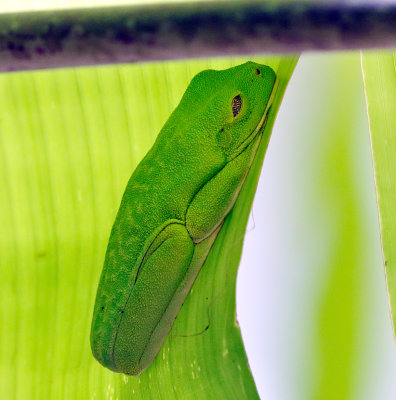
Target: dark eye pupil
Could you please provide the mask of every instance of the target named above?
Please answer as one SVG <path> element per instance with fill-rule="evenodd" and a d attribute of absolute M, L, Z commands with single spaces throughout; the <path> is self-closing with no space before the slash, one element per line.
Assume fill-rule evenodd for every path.
<path fill-rule="evenodd" d="M 241 95 L 238 95 L 234 97 L 232 101 L 232 108 L 233 116 L 236 117 L 239 113 L 241 109 L 242 105 L 242 100 L 240 96 Z"/>

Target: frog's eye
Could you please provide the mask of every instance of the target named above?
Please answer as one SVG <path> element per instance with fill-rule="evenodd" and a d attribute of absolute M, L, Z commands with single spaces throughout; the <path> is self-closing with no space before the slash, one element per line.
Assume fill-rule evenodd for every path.
<path fill-rule="evenodd" d="M 238 95 L 234 97 L 232 101 L 232 108 L 233 116 L 236 117 L 239 113 L 241 109 L 242 105 L 242 100 L 240 95 Z"/>

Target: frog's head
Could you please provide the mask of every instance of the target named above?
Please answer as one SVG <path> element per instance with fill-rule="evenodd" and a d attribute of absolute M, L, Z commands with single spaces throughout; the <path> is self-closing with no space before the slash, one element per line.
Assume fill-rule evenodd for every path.
<path fill-rule="evenodd" d="M 218 121 L 215 123 L 218 128 L 217 135 L 217 142 L 224 150 L 229 157 L 233 157 L 242 151 L 262 132 L 270 105 L 276 88 L 276 76 L 274 71 L 270 67 L 252 62 L 248 62 L 234 68 L 223 71 L 217 71 L 225 84 L 215 97 L 216 109 L 223 111 L 218 114 Z"/>
<path fill-rule="evenodd" d="M 262 130 L 276 85 L 276 73 L 268 66 L 252 62 L 247 62 L 241 65 L 224 70 L 206 70 L 196 75 L 190 84 L 184 98 L 179 107 L 184 115 L 188 115 L 192 124 L 201 128 L 200 130 L 203 134 L 208 133 L 213 145 L 220 146 L 228 159 L 232 158 L 245 149 Z"/>

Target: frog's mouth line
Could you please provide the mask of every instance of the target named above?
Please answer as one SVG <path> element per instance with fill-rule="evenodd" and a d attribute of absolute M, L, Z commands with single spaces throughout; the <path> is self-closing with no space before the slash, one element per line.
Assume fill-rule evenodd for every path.
<path fill-rule="evenodd" d="M 250 144 L 258 134 L 262 133 L 265 127 L 268 116 L 268 113 L 274 99 L 279 82 L 279 79 L 276 77 L 270 96 L 265 110 L 261 118 L 256 127 L 252 132 L 238 147 L 235 151 L 231 159 L 233 159 L 243 152 Z"/>

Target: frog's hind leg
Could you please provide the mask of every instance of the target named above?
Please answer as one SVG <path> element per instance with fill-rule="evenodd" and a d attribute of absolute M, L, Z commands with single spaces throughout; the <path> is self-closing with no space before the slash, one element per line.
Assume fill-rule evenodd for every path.
<path fill-rule="evenodd" d="M 188 267 L 185 271 L 185 275 L 171 298 L 163 315 L 153 332 L 151 336 L 150 341 L 147 346 L 147 350 L 143 355 L 141 359 L 141 365 L 145 368 L 150 365 L 160 349 L 173 324 L 193 285 L 203 265 L 214 242 L 222 226 L 219 226 L 208 238 L 198 244 L 194 244 L 194 250 Z"/>
<path fill-rule="evenodd" d="M 154 240 L 147 255 L 143 261 L 137 278 L 125 307 L 119 311 L 123 314 L 117 332 L 114 348 L 114 359 L 118 370 L 128 374 L 136 375 L 140 373 L 150 364 L 157 354 L 169 332 L 188 291 L 180 301 L 172 301 L 176 293 L 180 291 L 180 287 L 183 283 L 193 258 L 194 250 L 194 244 L 184 225 L 180 223 L 171 223 L 164 228 Z"/>

